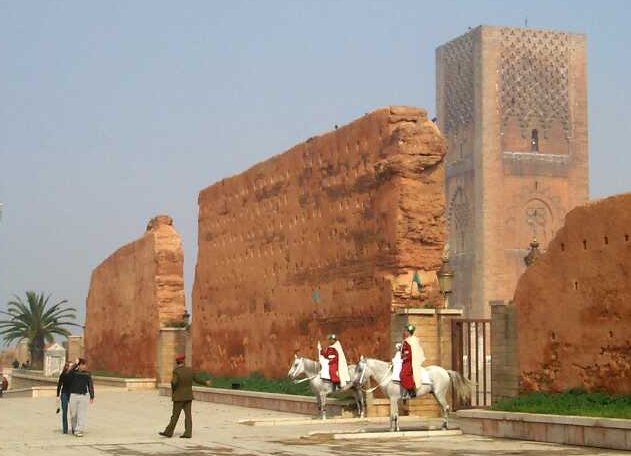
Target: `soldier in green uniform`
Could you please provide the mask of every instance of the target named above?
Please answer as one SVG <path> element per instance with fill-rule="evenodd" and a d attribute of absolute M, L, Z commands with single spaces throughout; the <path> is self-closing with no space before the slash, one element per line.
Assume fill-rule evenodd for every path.
<path fill-rule="evenodd" d="M 176 356 L 176 367 L 173 371 L 171 384 L 172 388 L 172 396 L 173 406 L 171 419 L 165 430 L 158 434 L 167 437 L 172 437 L 181 412 L 183 409 L 185 414 L 185 432 L 179 437 L 184 438 L 192 438 L 192 421 L 191 406 L 193 398 L 192 386 L 193 382 L 193 371 L 191 367 L 185 366 L 185 355 L 181 354 Z"/>

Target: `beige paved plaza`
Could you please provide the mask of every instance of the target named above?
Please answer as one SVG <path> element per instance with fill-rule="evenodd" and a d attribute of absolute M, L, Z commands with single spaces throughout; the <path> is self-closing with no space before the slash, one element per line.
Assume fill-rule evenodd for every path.
<path fill-rule="evenodd" d="M 89 409 L 87 428 L 84 437 L 80 438 L 62 434 L 54 398 L 0 398 L 0 408 L 2 412 L 0 450 L 2 456 L 14 455 L 55 456 L 67 455 L 102 456 L 179 455 L 183 454 L 200 456 L 213 455 L 364 455 L 491 455 L 624 455 L 629 453 L 603 450 L 462 435 L 456 436 L 390 440 L 334 440 L 325 435 L 304 438 L 315 431 L 330 432 L 351 432 L 363 429 L 375 430 L 385 426 L 377 424 L 343 424 L 331 422 L 324 424 L 283 424 L 283 418 L 304 418 L 296 415 L 208 403 L 193 402 L 194 437 L 190 440 L 177 438 L 183 427 L 182 417 L 175 437 L 167 440 L 156 433 L 163 429 L 170 415 L 170 399 L 158 396 L 157 391 L 118 392 L 97 390 L 97 400 Z M 276 425 L 254 426 L 239 424 L 240 419 L 279 418 Z"/>

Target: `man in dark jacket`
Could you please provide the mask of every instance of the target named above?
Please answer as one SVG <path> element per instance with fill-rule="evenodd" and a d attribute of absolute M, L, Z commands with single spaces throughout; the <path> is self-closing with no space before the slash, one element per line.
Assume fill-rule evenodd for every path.
<path fill-rule="evenodd" d="M 67 361 L 64 366 L 63 370 L 59 377 L 57 387 L 57 397 L 60 402 L 62 414 L 62 425 L 63 433 L 67 435 L 68 429 L 68 407 L 71 391 L 73 363 Z M 59 413 L 59 406 L 58 411 Z"/>
<path fill-rule="evenodd" d="M 3 391 L 4 391 L 8 389 L 8 381 L 6 377 L 1 373 L 0 374 L 0 378 L 1 382 L 0 387 L 0 397 L 4 396 L 3 395 Z"/>
<path fill-rule="evenodd" d="M 85 359 L 79 358 L 75 367 L 71 372 L 71 382 L 69 407 L 71 418 L 71 425 L 73 434 L 77 437 L 82 437 L 86 420 L 88 401 L 88 394 L 90 405 L 94 400 L 94 388 L 92 378 L 90 373 L 87 369 L 87 363 Z"/>
<path fill-rule="evenodd" d="M 165 430 L 158 434 L 167 437 L 172 437 L 181 412 L 183 409 L 185 414 L 185 432 L 179 437 L 184 438 L 192 438 L 192 419 L 191 408 L 193 397 L 192 387 L 193 381 L 193 369 L 184 365 L 186 355 L 180 354 L 176 356 L 176 367 L 173 372 L 171 381 L 173 406 L 171 419 Z"/>

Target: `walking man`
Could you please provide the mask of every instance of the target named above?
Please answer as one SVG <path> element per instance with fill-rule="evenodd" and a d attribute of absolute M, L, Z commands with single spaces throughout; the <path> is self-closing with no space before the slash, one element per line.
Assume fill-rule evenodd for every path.
<path fill-rule="evenodd" d="M 181 412 L 183 409 L 185 414 L 185 432 L 179 437 L 184 438 L 192 438 L 192 419 L 191 408 L 193 397 L 192 387 L 193 379 L 193 371 L 191 367 L 185 366 L 185 354 L 180 354 L 175 357 L 176 367 L 173 371 L 171 384 L 172 388 L 172 399 L 173 403 L 172 414 L 170 421 L 165 430 L 158 433 L 165 437 L 172 437 Z"/>
<path fill-rule="evenodd" d="M 67 361 L 64 366 L 63 370 L 59 377 L 57 387 L 57 397 L 60 401 L 62 416 L 62 429 L 64 434 L 68 434 L 68 408 L 71 390 L 73 375 L 72 369 L 73 365 L 71 362 Z"/>
<path fill-rule="evenodd" d="M 71 381 L 69 407 L 71 418 L 71 427 L 73 434 L 77 437 L 82 437 L 86 422 L 88 399 L 91 405 L 94 401 L 94 390 L 93 381 L 90 373 L 87 369 L 87 361 L 83 358 L 79 358 L 76 365 L 71 372 Z"/>

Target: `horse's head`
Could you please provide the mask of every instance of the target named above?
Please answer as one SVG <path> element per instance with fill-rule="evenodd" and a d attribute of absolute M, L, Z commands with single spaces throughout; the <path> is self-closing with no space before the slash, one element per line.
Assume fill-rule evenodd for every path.
<path fill-rule="evenodd" d="M 288 377 L 293 380 L 304 373 L 304 358 L 296 353 L 294 355 L 294 359 L 292 363 L 288 373 Z"/>
<path fill-rule="evenodd" d="M 362 355 L 359 361 L 356 366 L 354 374 L 352 380 L 353 385 L 357 387 L 357 386 L 361 385 L 366 382 L 367 377 L 366 373 L 367 367 L 367 359 Z"/>

